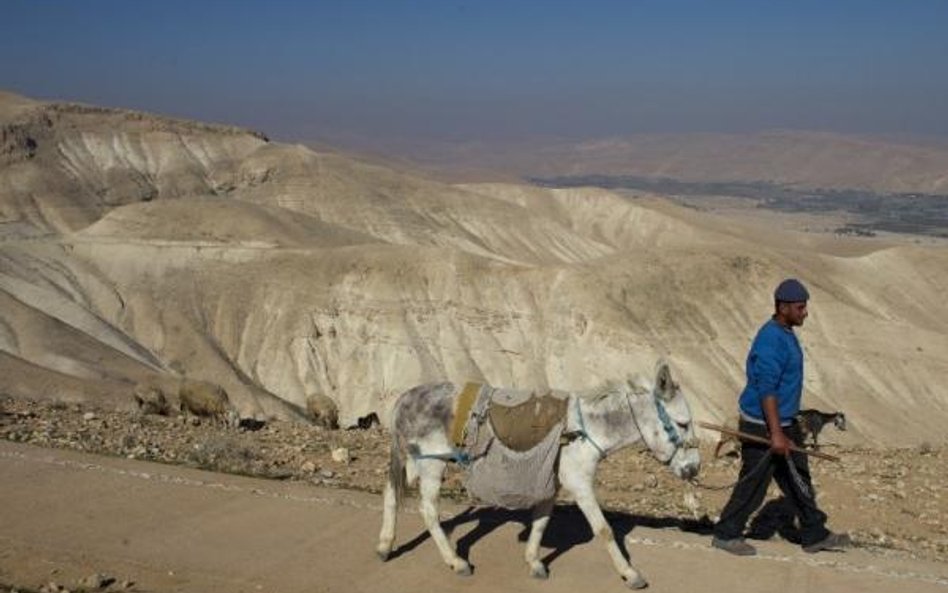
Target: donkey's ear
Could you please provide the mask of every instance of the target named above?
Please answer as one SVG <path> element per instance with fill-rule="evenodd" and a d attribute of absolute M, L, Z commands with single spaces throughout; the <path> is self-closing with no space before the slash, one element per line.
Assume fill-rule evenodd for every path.
<path fill-rule="evenodd" d="M 672 376 L 670 366 L 666 360 L 662 359 L 658 362 L 656 369 L 656 378 L 655 383 L 657 394 L 664 399 L 670 399 L 674 396 L 676 389 Z"/>

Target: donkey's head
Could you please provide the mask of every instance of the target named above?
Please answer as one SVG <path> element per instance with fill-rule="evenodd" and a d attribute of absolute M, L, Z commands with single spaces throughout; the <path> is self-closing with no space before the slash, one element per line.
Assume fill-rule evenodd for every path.
<path fill-rule="evenodd" d="M 666 360 L 660 360 L 656 367 L 655 379 L 648 395 L 640 399 L 636 408 L 636 420 L 643 439 L 655 457 L 661 462 L 667 464 L 678 477 L 686 480 L 696 476 L 700 468 L 700 456 L 690 408 L 680 385 L 674 378 Z"/>

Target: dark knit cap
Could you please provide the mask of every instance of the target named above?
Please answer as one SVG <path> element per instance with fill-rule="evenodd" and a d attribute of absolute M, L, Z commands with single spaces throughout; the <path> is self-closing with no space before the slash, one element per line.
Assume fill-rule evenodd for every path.
<path fill-rule="evenodd" d="M 775 301 L 786 302 L 803 302 L 809 300 L 809 293 L 803 284 L 796 279 L 790 278 L 781 282 L 775 291 L 774 295 Z"/>

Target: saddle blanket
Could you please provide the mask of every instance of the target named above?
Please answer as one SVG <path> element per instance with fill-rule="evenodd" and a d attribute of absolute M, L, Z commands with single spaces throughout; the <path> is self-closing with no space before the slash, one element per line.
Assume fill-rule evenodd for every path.
<path fill-rule="evenodd" d="M 471 459 L 465 478 L 465 486 L 469 494 L 483 503 L 511 509 L 529 508 L 554 497 L 558 486 L 555 475 L 561 436 L 565 427 L 568 396 L 565 392 L 537 392 L 493 388 L 488 385 L 469 384 L 463 389 L 470 396 L 476 391 L 470 414 L 465 425 L 462 445 Z"/>

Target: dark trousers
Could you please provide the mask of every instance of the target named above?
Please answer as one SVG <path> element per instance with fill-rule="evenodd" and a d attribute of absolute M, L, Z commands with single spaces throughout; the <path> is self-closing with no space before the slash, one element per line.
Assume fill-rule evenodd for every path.
<path fill-rule="evenodd" d="M 738 480 L 714 530 L 714 536 L 726 540 L 742 537 L 747 521 L 763 502 L 772 478 L 775 480 L 800 521 L 801 544 L 805 546 L 823 540 L 829 533 L 825 526 L 827 516 L 817 506 L 806 454 L 791 452 L 789 457 L 771 454 L 769 459 L 762 461 L 769 451 L 769 446 L 745 441 L 741 448 L 742 464 Z M 770 439 L 766 426 L 741 420 L 739 428 L 742 432 Z M 783 428 L 785 433 L 798 446 L 802 444 L 802 436 L 798 424 Z M 793 463 L 801 480 L 806 486 L 806 493 L 798 486 L 790 470 L 789 463 Z"/>

